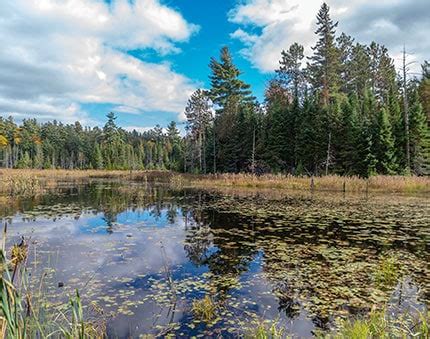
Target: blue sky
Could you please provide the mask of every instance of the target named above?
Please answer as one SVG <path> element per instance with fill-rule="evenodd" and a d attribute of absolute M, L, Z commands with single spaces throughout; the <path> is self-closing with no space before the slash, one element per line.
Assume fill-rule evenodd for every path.
<path fill-rule="evenodd" d="M 154 62 L 169 62 L 174 70 L 194 80 L 204 88 L 210 88 L 209 78 L 210 70 L 208 66 L 211 57 L 218 58 L 220 49 L 224 46 L 228 46 L 234 56 L 234 61 L 243 73 L 241 78 L 252 86 L 252 90 L 259 100 L 263 100 L 265 83 L 272 77 L 272 72 L 262 73 L 251 64 L 241 53 L 243 45 L 240 41 L 230 38 L 230 34 L 237 29 L 240 25 L 230 22 L 227 17 L 227 13 L 234 7 L 235 1 L 178 1 L 171 0 L 163 3 L 181 13 L 185 20 L 199 26 L 198 32 L 192 36 L 188 42 L 178 43 L 181 52 L 167 55 L 162 55 L 151 49 L 134 49 L 127 52 L 131 55 L 142 60 Z M 176 113 L 151 112 L 145 116 L 143 121 L 142 117 L 125 113 L 119 115 L 118 123 L 124 126 L 138 126 L 142 121 L 147 126 L 153 126 L 157 124 L 164 126 L 174 119 L 179 124 L 184 121 L 179 121 Z M 87 108 L 95 115 L 103 119 L 104 111 L 114 108 L 114 106 L 101 108 L 100 105 L 92 105 Z"/>
<path fill-rule="evenodd" d="M 16 120 L 33 117 L 43 121 L 56 119 L 68 123 L 78 120 L 84 125 L 102 125 L 109 110 L 118 114 L 118 124 L 127 129 L 144 130 L 158 124 L 164 126 L 172 120 L 184 122 L 183 110 L 189 95 L 199 87 L 208 88 L 209 60 L 211 56 L 218 57 L 220 48 L 225 45 L 230 47 L 236 64 L 243 72 L 242 79 L 251 85 L 255 95 L 262 101 L 265 86 L 277 66 L 281 50 L 297 41 L 303 44 L 308 56 L 315 41 L 315 16 L 322 2 L 318 0 L 232 0 L 226 1 L 154 0 L 1 0 L 0 7 L 0 114 L 4 116 L 12 115 Z M 377 2 L 369 0 L 328 0 L 333 18 L 340 21 L 339 30 L 352 35 L 358 42 L 369 43 L 374 40 L 387 46 L 398 66 L 400 61 L 400 53 L 405 42 L 411 54 L 408 61 L 415 62 L 412 67 L 415 72 L 423 60 L 430 55 L 429 20 L 430 2 L 426 0 L 381 0 Z"/>

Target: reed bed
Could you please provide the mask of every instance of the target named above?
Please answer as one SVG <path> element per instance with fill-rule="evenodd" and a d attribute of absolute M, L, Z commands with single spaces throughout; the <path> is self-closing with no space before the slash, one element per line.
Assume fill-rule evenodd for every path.
<path fill-rule="evenodd" d="M 219 174 L 215 175 L 208 175 L 200 177 L 196 177 L 192 180 L 193 186 L 210 187 L 236 187 L 264 189 L 262 188 L 281 189 L 306 190 L 362 192 L 370 191 L 391 192 L 430 192 L 430 177 L 404 176 L 374 176 L 367 179 L 361 178 L 354 176 L 346 177 L 334 175 L 317 177 L 297 176 L 277 174 L 269 174 L 260 176 L 256 176 L 251 174 Z"/>

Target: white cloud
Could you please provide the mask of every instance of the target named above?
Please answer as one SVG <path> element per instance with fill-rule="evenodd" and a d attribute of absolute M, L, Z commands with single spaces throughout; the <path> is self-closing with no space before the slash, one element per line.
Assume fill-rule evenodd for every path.
<path fill-rule="evenodd" d="M 159 64 L 141 61 L 127 54 L 127 50 L 141 48 L 153 48 L 161 55 L 179 52 L 174 43 L 186 41 L 198 30 L 197 26 L 190 24 L 176 11 L 154 0 L 114 0 L 110 6 L 101 0 L 2 0 L 0 4 L 0 41 L 2 48 L 0 55 L 0 113 L 18 116 L 37 115 L 43 119 L 75 119 L 91 121 L 79 107 L 79 103 L 109 103 L 129 108 L 128 112 L 137 113 L 152 110 L 181 113 L 188 97 L 196 86 L 189 78 L 176 73 L 168 63 Z"/>
<path fill-rule="evenodd" d="M 315 23 L 315 17 L 323 1 L 311 0 L 246 0 L 236 5 L 228 14 L 229 20 L 242 26 L 230 36 L 244 42 L 243 54 L 252 62 L 253 66 L 264 72 L 270 72 L 277 68 L 282 49 L 287 49 L 293 42 L 299 42 L 305 46 L 305 52 L 309 55 L 316 40 L 314 32 L 316 28 Z M 430 21 L 428 15 L 430 8 L 430 2 L 426 0 L 383 0 L 379 1 L 361 0 L 353 0 L 346 2 L 342 0 L 326 0 L 331 8 L 332 19 L 339 22 L 338 32 L 344 32 L 353 36 L 361 43 L 369 43 L 373 40 L 387 46 L 392 56 L 397 60 L 401 49 L 404 43 L 414 56 L 410 58 L 422 62 L 430 53 L 430 40 L 427 33 L 430 29 Z M 418 62 L 415 68 L 419 68 Z"/>

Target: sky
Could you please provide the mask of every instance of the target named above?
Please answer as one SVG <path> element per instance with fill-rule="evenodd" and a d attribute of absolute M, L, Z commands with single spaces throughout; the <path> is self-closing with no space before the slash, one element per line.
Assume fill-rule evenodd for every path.
<path fill-rule="evenodd" d="M 185 105 L 191 93 L 198 88 L 209 88 L 209 63 L 210 57 L 218 57 L 220 48 L 226 45 L 230 48 L 235 62 L 242 72 L 241 78 L 251 85 L 256 97 L 262 100 L 265 85 L 273 76 L 281 51 L 297 41 L 305 46 L 305 52 L 309 55 L 315 42 L 315 16 L 323 1 L 316 0 L 82 0 L 0 0 L 0 116 L 12 116 L 18 121 L 34 117 L 41 121 L 58 120 L 68 124 L 77 121 L 86 126 L 104 125 L 107 112 L 112 111 L 118 115 L 117 123 L 125 129 L 143 131 L 157 125 L 166 126 L 172 119 L 183 126 Z M 409 54 L 411 72 L 418 72 L 423 61 L 430 58 L 430 0 L 328 0 L 333 20 L 339 21 L 338 33 L 344 32 L 354 37 L 357 42 L 369 43 L 373 40 L 387 46 L 398 67 L 401 60 L 401 53 L 404 44 Z"/>

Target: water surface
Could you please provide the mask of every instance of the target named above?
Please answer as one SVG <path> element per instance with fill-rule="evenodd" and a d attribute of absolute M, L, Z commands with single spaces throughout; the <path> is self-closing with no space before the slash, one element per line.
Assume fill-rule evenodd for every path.
<path fill-rule="evenodd" d="M 319 329 L 326 329 L 333 325 L 335 318 L 355 316 L 367 313 L 373 305 L 387 305 L 396 312 L 429 306 L 430 296 L 429 248 L 430 244 L 429 197 L 376 196 L 347 196 L 325 193 L 319 196 L 295 192 L 276 192 L 276 198 L 256 192 L 211 192 L 192 189 L 174 189 L 162 184 L 146 184 L 107 182 L 95 183 L 63 188 L 60 192 L 33 199 L 15 200 L 1 210 L 3 220 L 9 223 L 8 242 L 15 242 L 23 235 L 30 243 L 29 267 L 35 280 L 45 271 L 47 293 L 55 300 L 65 300 L 78 288 L 84 301 L 92 301 L 102 308 L 108 319 L 108 332 L 111 337 L 137 337 L 142 334 L 189 336 L 218 335 L 235 336 L 264 319 L 272 320 L 286 327 L 286 334 L 308 338 Z M 204 323 L 194 316 L 191 307 L 193 301 L 208 295 L 217 303 L 217 315 L 210 324 Z M 377 273 L 386 258 L 394 258 L 401 273 L 397 282 L 388 287 L 377 282 Z"/>

